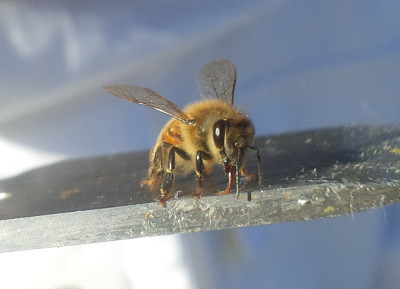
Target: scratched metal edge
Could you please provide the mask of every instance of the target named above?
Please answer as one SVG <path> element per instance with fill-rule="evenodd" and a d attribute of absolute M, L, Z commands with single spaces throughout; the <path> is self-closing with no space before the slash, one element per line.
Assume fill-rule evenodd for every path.
<path fill-rule="evenodd" d="M 170 200 L 166 209 L 155 203 L 151 203 L 57 214 L 5 220 L 0 223 L 0 252 L 6 252 L 104 242 L 143 237 L 244 227 L 334 217 L 352 214 L 372 208 L 380 208 L 400 201 L 400 189 L 398 184 L 377 185 L 373 184 L 349 184 L 345 186 L 339 183 L 329 182 L 284 188 L 259 190 L 252 192 L 252 202 L 247 201 L 247 194 L 243 193 L 238 200 L 234 194 L 223 196 L 207 196 L 197 201 L 190 198 Z"/>

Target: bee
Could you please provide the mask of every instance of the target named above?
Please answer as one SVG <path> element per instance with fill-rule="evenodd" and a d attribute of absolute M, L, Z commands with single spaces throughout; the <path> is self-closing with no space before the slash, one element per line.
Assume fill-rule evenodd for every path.
<path fill-rule="evenodd" d="M 216 60 L 206 64 L 198 74 L 197 83 L 202 100 L 188 105 L 183 109 L 149 89 L 130 85 L 115 85 L 103 87 L 105 90 L 114 95 L 128 101 L 144 105 L 164 113 L 172 117 L 161 130 L 154 147 L 150 151 L 149 160 L 148 179 L 142 181 L 141 185 L 151 191 L 160 191 L 158 199 L 160 205 L 165 206 L 173 186 L 176 175 L 195 171 L 198 181 L 198 188 L 193 197 L 200 198 L 204 189 L 204 178 L 209 176 L 215 164 L 220 164 L 228 176 L 228 183 L 226 189 L 217 194 L 229 194 L 236 181 L 236 195 L 239 196 L 239 173 L 251 181 L 257 176 L 248 174 L 245 165 L 245 158 L 249 148 L 257 153 L 258 169 L 258 182 L 261 186 L 260 154 L 258 149 L 253 146 L 255 130 L 249 117 L 233 106 L 234 91 L 236 80 L 236 70 L 234 64 L 227 60 Z"/>

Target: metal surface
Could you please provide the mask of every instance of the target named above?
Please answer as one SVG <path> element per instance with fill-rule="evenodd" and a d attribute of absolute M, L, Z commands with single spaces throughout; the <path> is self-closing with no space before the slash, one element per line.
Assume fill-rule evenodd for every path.
<path fill-rule="evenodd" d="M 197 201 L 190 197 L 196 186 L 193 175 L 177 179 L 174 190 L 179 193 L 179 197 L 169 200 L 166 208 L 162 208 L 153 200 L 154 196 L 140 189 L 140 180 L 145 176 L 148 164 L 146 152 L 73 160 L 34 170 L 14 178 L 0 182 L 0 193 L 3 198 L 0 203 L 0 252 L 108 241 L 138 237 L 241 227 L 340 216 L 395 203 L 400 200 L 400 127 L 388 126 L 377 127 L 352 126 L 257 138 L 255 145 L 260 148 L 263 174 L 263 184 L 261 189 L 254 184 L 242 184 L 243 188 L 238 200 L 234 194 L 223 196 L 215 196 L 215 192 L 226 186 L 226 176 L 216 167 L 208 184 L 207 191 L 201 199 Z M 248 158 L 248 171 L 256 171 L 255 155 Z M 247 201 L 251 192 L 251 202 Z"/>

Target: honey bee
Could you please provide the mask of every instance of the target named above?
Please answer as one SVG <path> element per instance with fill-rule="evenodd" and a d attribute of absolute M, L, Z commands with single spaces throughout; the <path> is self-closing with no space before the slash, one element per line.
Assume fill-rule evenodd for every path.
<path fill-rule="evenodd" d="M 197 83 L 202 100 L 188 105 L 183 109 L 149 89 L 137 86 L 123 85 L 115 85 L 103 87 L 106 91 L 125 100 L 147 106 L 164 113 L 172 117 L 162 129 L 157 139 L 155 146 L 151 149 L 149 159 L 148 179 L 142 181 L 141 185 L 152 191 L 160 191 L 158 199 L 160 205 L 165 206 L 173 186 L 176 174 L 186 174 L 194 170 L 198 180 L 198 188 L 193 197 L 199 198 L 204 190 L 204 180 L 211 172 L 214 164 L 220 164 L 228 176 L 228 184 L 225 190 L 217 194 L 229 194 L 236 181 L 236 195 L 239 196 L 239 174 L 251 180 L 257 176 L 248 174 L 245 165 L 246 152 L 250 149 L 257 153 L 258 167 L 258 182 L 261 186 L 260 154 L 258 149 L 253 146 L 255 130 L 249 117 L 239 110 L 233 107 L 233 98 L 236 79 L 236 70 L 234 64 L 227 60 L 216 60 L 206 64 L 198 74 Z"/>

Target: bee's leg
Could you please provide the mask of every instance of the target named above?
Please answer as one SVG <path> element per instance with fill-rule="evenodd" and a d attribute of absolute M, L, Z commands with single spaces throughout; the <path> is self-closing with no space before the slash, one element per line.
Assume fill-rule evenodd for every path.
<path fill-rule="evenodd" d="M 169 197 L 170 191 L 173 185 L 174 181 L 174 176 L 173 171 L 175 167 L 175 147 L 172 147 L 169 152 L 168 159 L 166 174 L 165 174 L 163 182 L 160 189 L 159 204 L 163 206 L 167 205 L 166 204 L 166 201 Z"/>
<path fill-rule="evenodd" d="M 258 185 L 261 186 L 262 184 L 261 164 L 261 160 L 259 150 L 258 148 L 251 146 L 248 148 L 255 150 L 257 154 L 258 174 L 250 174 L 248 173 L 246 168 L 244 164 L 241 168 L 240 166 L 240 174 L 244 176 L 246 178 L 246 182 L 243 187 L 245 187 L 247 182 L 252 182 L 258 175 Z M 250 190 L 247 194 L 249 203 L 251 200 L 251 193 Z"/>
<path fill-rule="evenodd" d="M 249 148 L 256 151 L 257 158 L 258 178 L 258 185 L 261 186 L 262 184 L 262 179 L 261 166 L 261 162 L 260 153 L 258 148 L 253 146 L 250 146 Z M 244 169 L 244 171 L 246 174 L 243 174 L 241 170 L 241 174 L 247 177 L 247 173 L 246 169 Z M 251 176 L 250 174 L 249 176 Z"/>
<path fill-rule="evenodd" d="M 196 199 L 200 198 L 204 190 L 204 179 L 207 174 L 206 169 L 205 171 L 203 160 L 206 160 L 211 158 L 212 156 L 209 154 L 203 151 L 199 150 L 196 155 L 196 174 L 198 178 L 198 186 L 199 184 L 197 191 L 194 195 Z"/>
<path fill-rule="evenodd" d="M 166 204 L 166 200 L 169 198 L 170 192 L 174 183 L 174 179 L 175 179 L 173 172 L 175 168 L 175 154 L 177 154 L 181 157 L 186 160 L 190 160 L 190 156 L 184 151 L 174 146 L 170 149 L 168 156 L 168 158 L 167 169 L 164 178 L 160 191 L 159 202 L 160 205 L 165 206 Z"/>
<path fill-rule="evenodd" d="M 253 182 L 257 177 L 258 179 L 258 185 L 261 186 L 262 182 L 262 178 L 260 162 L 260 156 L 258 148 L 254 147 L 251 146 L 250 149 L 256 150 L 257 155 L 258 173 L 256 174 L 249 174 L 244 164 L 240 168 L 240 174 L 246 178 L 246 182 Z"/>
<path fill-rule="evenodd" d="M 144 187 L 149 190 L 154 192 L 156 188 L 158 191 L 162 182 L 164 173 L 163 166 L 163 161 L 162 163 L 163 158 L 164 150 L 172 146 L 171 144 L 164 142 L 157 146 L 158 147 L 153 147 L 150 153 L 149 159 L 150 164 L 148 172 L 148 178 L 141 181 L 141 187 Z"/>
<path fill-rule="evenodd" d="M 217 193 L 217 195 L 220 195 L 229 194 L 235 183 L 236 171 L 236 166 L 225 165 L 225 173 L 228 174 L 228 184 L 227 188 L 223 191 Z"/>
<path fill-rule="evenodd" d="M 240 175 L 244 176 L 246 178 L 246 182 L 250 182 L 254 181 L 257 176 L 257 174 L 249 174 L 246 168 L 246 166 L 245 168 L 244 166 L 240 168 Z"/>

